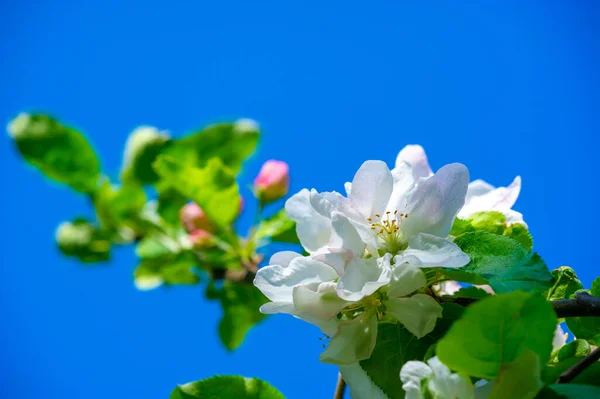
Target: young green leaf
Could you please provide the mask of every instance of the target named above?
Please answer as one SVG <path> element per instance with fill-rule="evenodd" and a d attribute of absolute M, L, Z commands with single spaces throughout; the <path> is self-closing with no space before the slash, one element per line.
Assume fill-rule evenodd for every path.
<path fill-rule="evenodd" d="M 196 261 L 194 254 L 189 252 L 180 252 L 142 260 L 134 272 L 134 282 L 137 288 L 141 290 L 148 290 L 153 289 L 161 285 L 190 285 L 197 284 L 200 280 L 199 276 L 194 272 Z"/>
<path fill-rule="evenodd" d="M 221 340 L 227 349 L 232 350 L 236 349 L 243 341 L 247 332 L 256 324 L 264 319 L 266 315 L 259 312 L 259 307 L 268 301 L 259 290 L 252 285 L 248 284 L 240 284 L 226 281 L 219 295 L 224 314 L 219 324 L 218 332 Z"/>
<path fill-rule="evenodd" d="M 552 271 L 552 275 L 554 283 L 553 287 L 549 291 L 547 295 L 547 300 L 556 300 L 572 298 L 576 291 L 583 289 L 583 286 L 581 282 L 578 278 L 573 269 L 567 266 L 563 266 Z"/>
<path fill-rule="evenodd" d="M 551 282 L 551 276 L 544 261 L 536 254 L 532 254 L 516 241 L 505 237 L 482 231 L 478 231 L 463 234 L 455 239 L 455 243 L 466 253 L 470 256 L 471 262 L 463 268 L 455 269 L 454 273 L 464 271 L 479 275 L 487 280 L 496 293 L 504 293 L 519 290 L 527 291 L 542 290 L 549 287 Z"/>
<path fill-rule="evenodd" d="M 100 163 L 94 151 L 84 136 L 75 130 L 63 125 L 55 119 L 47 115 L 21 113 L 8 125 L 8 130 L 22 156 L 30 163 L 37 167 L 48 177 L 54 180 L 68 185 L 79 192 L 90 193 L 96 189 L 100 173 Z"/>
<path fill-rule="evenodd" d="M 276 389 L 264 381 L 254 378 L 246 378 L 239 376 L 216 376 L 210 378 L 178 386 L 170 395 L 170 399 L 285 399 L 283 395 Z"/>
<path fill-rule="evenodd" d="M 126 143 L 121 174 L 121 179 L 126 182 L 133 182 L 141 184 L 154 183 L 159 179 L 152 167 L 152 165 L 156 158 L 169 143 L 170 139 L 166 133 L 158 131 L 155 127 L 143 126 L 134 130 L 130 135 Z"/>
<path fill-rule="evenodd" d="M 180 139 L 173 141 L 163 153 L 169 155 L 188 166 L 203 167 L 213 158 L 218 158 L 230 169 L 234 172 L 239 172 L 243 161 L 253 153 L 258 142 L 259 132 L 257 124 L 249 120 L 240 120 L 233 123 L 221 123 L 208 126 L 202 130 Z"/>
<path fill-rule="evenodd" d="M 429 348 L 449 329 L 451 324 L 460 317 L 465 308 L 452 303 L 442 304 L 443 309 L 442 318 L 438 320 L 435 329 L 429 334 L 419 340 L 405 328 L 398 324 L 380 323 L 378 327 L 377 341 L 371 358 L 360 362 L 360 366 L 375 385 L 391 399 L 399 399 L 404 398 L 404 392 L 399 376 L 402 367 L 408 360 L 424 360 Z"/>
<path fill-rule="evenodd" d="M 180 163 L 169 157 L 161 155 L 157 159 L 154 166 L 158 174 L 176 190 L 199 205 L 210 219 L 224 228 L 228 227 L 238 216 L 240 208 L 240 196 L 234 176 L 223 164 L 218 158 L 213 158 L 201 169 Z"/>
<path fill-rule="evenodd" d="M 437 355 L 444 364 L 453 369 L 475 377 L 490 379 L 496 377 L 503 366 L 516 360 L 524 349 L 529 349 L 544 363 L 548 360 L 552 347 L 552 341 L 556 324 L 556 318 L 552 307 L 542 297 L 520 292 L 487 297 L 468 307 L 461 319 L 454 323 L 448 332 L 437 344 Z"/>
<path fill-rule="evenodd" d="M 110 258 L 111 241 L 110 232 L 96 227 L 84 219 L 77 219 L 72 222 L 63 222 L 56 231 L 56 241 L 62 253 L 68 256 L 73 256 L 86 263 L 92 263 L 106 261 Z"/>
<path fill-rule="evenodd" d="M 275 242 L 300 243 L 295 231 L 295 222 L 288 217 L 284 209 L 283 209 L 263 221 L 258 226 L 255 235 L 255 240 L 259 241 L 263 239 L 268 239 Z"/>

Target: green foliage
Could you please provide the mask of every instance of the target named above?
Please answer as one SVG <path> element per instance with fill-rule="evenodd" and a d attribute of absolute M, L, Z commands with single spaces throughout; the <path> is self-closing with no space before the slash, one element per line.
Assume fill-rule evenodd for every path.
<path fill-rule="evenodd" d="M 561 375 L 581 360 L 582 357 L 575 356 L 570 358 L 563 360 L 558 363 L 549 365 L 543 370 L 542 379 L 545 384 L 553 384 L 559 377 Z M 596 362 L 582 372 L 571 381 L 574 384 L 578 384 L 600 386 L 600 362 Z"/>
<path fill-rule="evenodd" d="M 443 305 L 443 318 L 439 319 L 434 330 L 423 338 L 418 339 L 400 324 L 380 323 L 378 328 L 377 341 L 371 358 L 360 362 L 361 368 L 365 371 L 372 382 L 377 386 L 391 399 L 400 399 L 405 397 L 399 375 L 400 370 L 407 361 L 414 360 L 424 360 L 430 347 L 442 336 L 448 331 L 453 321 L 459 318 L 464 310 L 462 306 L 449 303 Z"/>
<path fill-rule="evenodd" d="M 480 288 L 473 286 L 462 288 L 453 294 L 444 296 L 444 298 L 460 298 L 477 299 L 481 299 L 490 296 L 490 294 L 484 290 Z"/>
<path fill-rule="evenodd" d="M 577 339 L 565 345 L 560 348 L 557 352 L 556 357 L 556 361 L 559 362 L 566 360 L 573 357 L 583 357 L 589 354 L 591 350 L 589 343 L 585 340 L 581 339 Z"/>
<path fill-rule="evenodd" d="M 118 231 L 123 227 L 127 227 L 139 234 L 144 233 L 144 225 L 141 223 L 139 215 L 143 208 L 147 200 L 146 195 L 141 186 L 134 184 L 124 184 L 120 186 L 112 186 L 109 181 L 105 181 L 92 195 L 92 200 L 94 204 L 97 216 L 104 228 Z"/>
<path fill-rule="evenodd" d="M 483 284 L 477 277 L 485 279 L 496 293 L 505 293 L 520 290 L 526 291 L 541 290 L 549 287 L 551 282 L 551 276 L 543 260 L 536 253 L 532 254 L 516 241 L 509 238 L 482 231 L 463 233 L 455 239 L 455 243 L 466 253 L 470 256 L 471 260 L 467 266 L 453 271 L 443 271 L 443 273 L 456 280 L 479 284 Z M 463 272 L 468 272 L 465 276 L 456 275 Z"/>
<path fill-rule="evenodd" d="M 170 395 L 170 399 L 285 399 L 283 395 L 276 389 L 264 381 L 254 378 L 246 378 L 239 376 L 215 376 L 207 379 L 178 386 Z"/>
<path fill-rule="evenodd" d="M 92 263 L 106 261 L 110 259 L 111 240 L 109 231 L 97 228 L 86 220 L 80 218 L 70 222 L 63 222 L 59 227 L 56 234 L 57 243 L 62 253 L 68 256 L 76 257 L 81 261 L 87 263 Z"/>
<path fill-rule="evenodd" d="M 526 250 L 531 251 L 533 244 L 533 239 L 527 229 L 523 224 L 517 223 L 511 225 L 507 225 L 505 215 L 499 212 L 492 211 L 486 212 L 476 212 L 467 219 L 455 219 L 450 234 L 454 236 L 458 236 L 467 232 L 484 231 L 488 232 L 492 234 L 502 235 L 518 241 Z"/>
<path fill-rule="evenodd" d="M 547 300 L 556 300 L 572 298 L 576 291 L 583 289 L 583 286 L 581 282 L 578 278 L 573 269 L 567 266 L 563 266 L 552 271 L 552 275 L 554 283 L 547 295 Z"/>
<path fill-rule="evenodd" d="M 219 325 L 218 329 L 221 340 L 227 349 L 232 350 L 236 349 L 242 343 L 247 332 L 256 324 L 265 318 L 265 314 L 260 313 L 259 309 L 261 305 L 267 302 L 267 300 L 260 291 L 250 284 L 236 283 L 225 281 L 221 290 L 213 290 L 211 294 L 220 300 L 224 313 Z"/>
<path fill-rule="evenodd" d="M 575 384 L 556 384 L 548 387 L 544 388 L 536 398 L 537 399 L 575 399 L 600 398 L 600 387 Z"/>
<path fill-rule="evenodd" d="M 524 349 L 514 362 L 507 363 L 503 363 L 499 370 L 498 375 L 493 382 L 493 387 L 487 399 L 519 398 L 520 399 L 534 399 L 543 386 L 541 379 L 539 358 L 535 353 L 528 349 Z"/>
<path fill-rule="evenodd" d="M 567 318 L 566 322 L 569 329 L 577 338 L 585 339 L 594 345 L 600 346 L 600 317 L 576 317 L 574 318 Z M 592 286 L 589 292 L 592 296 L 600 297 L 600 276 L 592 282 Z"/>
<path fill-rule="evenodd" d="M 164 255 L 158 255 L 159 252 L 152 254 L 157 256 L 153 258 L 143 259 L 134 272 L 134 278 L 136 286 L 141 290 L 151 289 L 163 284 L 168 285 L 173 285 L 180 284 L 189 285 L 198 283 L 201 280 L 194 270 L 197 260 L 192 252 L 170 252 Z M 153 249 L 158 250 L 158 246 Z"/>
<path fill-rule="evenodd" d="M 140 127 L 131 133 L 127 142 L 124 154 L 123 168 L 121 174 L 121 179 L 126 182 L 133 182 L 141 184 L 155 183 L 159 178 L 153 169 L 152 165 L 156 158 L 161 152 L 170 142 L 168 135 L 160 132 L 155 128 L 151 127 Z"/>
<path fill-rule="evenodd" d="M 49 116 L 41 114 L 31 114 L 21 113 L 8 125 L 8 130 L 22 156 L 30 163 L 38 168 L 48 177 L 54 180 L 68 185 L 79 192 L 90 193 L 96 189 L 100 173 L 100 163 L 94 151 L 84 136 L 75 130 L 63 125 L 55 119 Z"/>
<path fill-rule="evenodd" d="M 241 120 L 234 123 L 221 123 L 208 126 L 203 129 L 188 136 L 174 141 L 162 152 L 183 164 L 203 168 L 212 158 L 218 158 L 230 169 L 234 172 L 239 172 L 242 162 L 254 152 L 259 138 L 259 131 L 257 126 L 253 121 Z"/>
<path fill-rule="evenodd" d="M 295 222 L 288 217 L 284 208 L 270 217 L 264 220 L 259 224 L 255 233 L 255 240 L 258 241 L 266 239 L 278 242 L 299 243 L 299 241 L 295 231 Z"/>
<path fill-rule="evenodd" d="M 539 296 L 520 292 L 493 296 L 483 299 L 467 308 L 462 318 L 455 322 L 446 335 L 437 343 L 437 355 L 442 362 L 452 369 L 476 377 L 489 379 L 498 376 L 502 367 L 517 360 L 523 350 L 528 349 L 538 356 L 539 360 L 544 363 L 548 360 L 552 347 L 552 340 L 556 324 L 555 314 L 551 306 Z"/>
<path fill-rule="evenodd" d="M 213 158 L 202 169 L 186 165 L 166 156 L 159 156 L 154 165 L 157 173 L 175 189 L 188 198 L 194 201 L 202 208 L 209 218 L 224 228 L 228 228 L 238 215 L 240 210 L 240 196 L 234 174 L 217 158 Z"/>

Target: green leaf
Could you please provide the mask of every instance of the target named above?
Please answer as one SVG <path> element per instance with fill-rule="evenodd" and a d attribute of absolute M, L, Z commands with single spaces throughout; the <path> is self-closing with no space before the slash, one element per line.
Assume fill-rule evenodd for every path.
<path fill-rule="evenodd" d="M 295 222 L 288 217 L 284 209 L 283 209 L 270 217 L 262 221 L 258 226 L 255 235 L 255 240 L 258 241 L 262 239 L 267 239 L 278 242 L 295 243 L 299 243 L 299 240 L 296 234 L 295 227 Z"/>
<path fill-rule="evenodd" d="M 379 323 L 376 345 L 370 359 L 360 361 L 361 368 L 365 371 L 372 382 L 377 386 L 391 399 L 402 399 L 405 395 L 399 376 L 400 369 L 407 361 L 414 360 L 424 361 L 430 347 L 449 329 L 451 324 L 460 317 L 464 310 L 462 306 L 450 303 L 442 304 L 443 309 L 442 318 L 438 320 L 435 329 L 429 334 L 419 340 L 405 328 L 399 324 Z"/>
<path fill-rule="evenodd" d="M 104 228 L 115 230 L 121 227 L 126 226 L 141 234 L 142 234 L 144 229 L 139 220 L 139 215 L 143 208 L 147 199 L 142 187 L 136 184 L 124 184 L 120 186 L 112 186 L 107 179 L 92 195 L 92 200 L 94 204 L 98 218 Z"/>
<path fill-rule="evenodd" d="M 575 399 L 600 398 L 600 388 L 598 387 L 585 385 L 571 384 L 555 384 L 544 388 L 536 398 L 537 399 Z"/>
<path fill-rule="evenodd" d="M 264 319 L 267 316 L 259 311 L 260 306 L 268 301 L 260 291 L 252 285 L 229 282 L 225 282 L 222 289 L 219 294 L 219 298 L 221 302 L 224 314 L 219 324 L 218 330 L 221 340 L 227 349 L 232 350 L 236 349 L 243 341 L 247 332 L 256 324 Z"/>
<path fill-rule="evenodd" d="M 559 377 L 562 374 L 580 361 L 584 357 L 573 357 L 563 360 L 558 363 L 549 365 L 542 371 L 542 379 L 545 384 L 553 384 Z M 589 385 L 600 386 L 600 362 L 596 362 L 588 367 L 572 380 L 571 383 Z"/>
<path fill-rule="evenodd" d="M 121 175 L 121 179 L 126 182 L 135 182 L 141 184 L 154 183 L 158 180 L 158 176 L 152 167 L 153 162 L 163 149 L 167 147 L 170 141 L 169 136 L 163 132 L 159 132 L 155 127 L 144 126 L 136 129 L 131 133 L 126 143 L 126 147 L 124 153 L 123 165 Z"/>
<path fill-rule="evenodd" d="M 556 319 L 552 306 L 539 296 L 520 292 L 512 293 L 488 297 L 468 307 L 462 318 L 457 321 L 437 344 L 437 354 L 440 360 L 450 368 L 475 377 L 490 379 L 498 375 L 502 366 L 516 360 L 524 349 L 528 349 L 537 355 L 543 364 L 548 360 L 552 347 L 552 341 L 556 324 Z"/>
<path fill-rule="evenodd" d="M 180 217 L 180 211 L 187 202 L 187 197 L 163 181 L 157 184 L 158 197 L 157 202 L 157 213 L 164 221 L 173 226 L 178 226 L 181 224 Z"/>
<path fill-rule="evenodd" d="M 54 180 L 68 185 L 78 191 L 85 193 L 93 192 L 96 188 L 100 173 L 100 163 L 94 151 L 84 136 L 75 130 L 65 126 L 48 115 L 20 113 L 8 126 L 8 130 L 22 156 L 30 163 L 37 167 L 48 177 Z"/>
<path fill-rule="evenodd" d="M 72 222 L 63 222 L 57 230 L 56 237 L 57 243 L 62 253 L 68 256 L 75 257 L 86 263 L 92 263 L 105 261 L 109 260 L 111 247 L 110 232 L 96 227 L 84 219 L 77 219 Z"/>
<path fill-rule="evenodd" d="M 276 389 L 264 381 L 254 378 L 246 378 L 239 376 L 216 376 L 207 379 L 178 386 L 170 395 L 170 399 L 285 399 L 283 395 Z"/>
<path fill-rule="evenodd" d="M 149 235 L 140 241 L 136 247 L 136 255 L 143 259 L 154 259 L 162 257 L 173 254 L 173 248 L 165 243 L 155 236 Z"/>
<path fill-rule="evenodd" d="M 222 123 L 211 125 L 189 136 L 173 141 L 163 153 L 171 156 L 180 162 L 189 166 L 203 167 L 213 158 L 218 158 L 230 169 L 234 172 L 239 172 L 243 161 L 253 153 L 258 142 L 259 135 L 258 126 L 253 121 L 241 120 L 234 123 Z"/>
<path fill-rule="evenodd" d="M 500 367 L 498 375 L 493 382 L 493 387 L 487 399 L 519 398 L 520 399 L 534 399 L 543 386 L 541 380 L 540 365 L 539 360 L 535 353 L 528 349 L 524 349 L 515 361 L 509 363 L 505 363 Z"/>
<path fill-rule="evenodd" d="M 591 352 L 591 348 L 589 344 L 586 340 L 581 339 L 577 339 L 560 348 L 557 355 L 557 359 L 559 362 L 573 357 L 583 357 L 587 355 Z"/>
<path fill-rule="evenodd" d="M 563 266 L 552 271 L 552 275 L 554 283 L 553 287 L 549 291 L 547 295 L 547 300 L 556 300 L 572 298 L 576 291 L 583 289 L 583 286 L 581 282 L 578 278 L 573 269 L 567 266 Z"/>
<path fill-rule="evenodd" d="M 161 285 L 190 285 L 197 284 L 200 280 L 199 276 L 194 272 L 195 266 L 197 261 L 194 254 L 190 252 L 180 252 L 154 258 L 146 259 L 142 260 L 134 272 L 134 281 L 137 288 L 141 290 L 147 290 L 155 288 Z"/>
<path fill-rule="evenodd" d="M 490 211 L 486 212 L 476 212 L 467 219 L 462 219 L 456 218 L 453 224 L 450 234 L 454 236 L 458 236 L 467 232 L 484 231 L 494 234 L 508 237 L 517 241 L 527 250 L 531 251 L 533 244 L 533 239 L 527 229 L 523 224 L 517 223 L 511 225 L 507 225 L 505 215 L 496 211 Z"/>
<path fill-rule="evenodd" d="M 470 256 L 471 260 L 467 266 L 455 270 L 459 272 L 464 271 L 474 273 L 486 279 L 496 293 L 504 293 L 519 290 L 527 291 L 542 290 L 549 287 L 551 282 L 551 276 L 543 260 L 536 254 L 532 254 L 514 240 L 482 231 L 464 233 L 453 241 L 466 253 Z"/>
<path fill-rule="evenodd" d="M 217 157 L 210 160 L 203 169 L 192 167 L 178 162 L 167 156 L 159 156 L 154 165 L 157 172 L 163 179 L 167 180 L 172 187 L 199 205 L 211 220 L 223 227 L 227 227 L 237 218 L 240 208 L 240 196 L 237 183 L 233 175 Z"/>
<path fill-rule="evenodd" d="M 585 339 L 594 345 L 600 346 L 600 317 L 576 317 L 574 318 L 567 318 L 566 322 L 569 329 L 577 338 Z M 597 277 L 592 283 L 590 294 L 596 297 L 600 297 L 600 277 Z"/>

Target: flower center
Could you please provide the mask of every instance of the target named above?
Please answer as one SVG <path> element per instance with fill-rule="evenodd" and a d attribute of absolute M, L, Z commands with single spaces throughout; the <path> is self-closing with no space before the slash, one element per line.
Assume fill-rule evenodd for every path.
<path fill-rule="evenodd" d="M 365 315 L 369 312 L 375 312 L 380 320 L 383 315 L 382 308 L 381 294 L 377 293 L 377 292 L 369 296 L 365 297 L 358 302 L 350 305 L 341 311 L 338 315 L 338 317 L 342 317 L 351 320 L 357 317 Z"/>
<path fill-rule="evenodd" d="M 375 218 L 367 218 L 372 230 L 381 242 L 383 247 L 387 252 L 395 254 L 407 247 L 407 243 L 401 230 L 400 227 L 404 219 L 408 218 L 408 213 L 399 213 L 398 210 L 394 210 L 394 212 L 388 211 L 383 215 L 375 214 Z"/>

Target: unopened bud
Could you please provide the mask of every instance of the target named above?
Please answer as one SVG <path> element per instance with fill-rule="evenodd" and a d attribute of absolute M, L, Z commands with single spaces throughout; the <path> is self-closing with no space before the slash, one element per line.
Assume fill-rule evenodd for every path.
<path fill-rule="evenodd" d="M 194 202 L 190 202 L 183 207 L 180 212 L 180 218 L 186 230 L 191 233 L 197 230 L 205 230 L 208 232 L 214 231 L 214 226 L 208 217 L 200 207 Z"/>
<path fill-rule="evenodd" d="M 215 246 L 215 242 L 211 233 L 205 230 L 199 229 L 190 233 L 189 237 L 192 244 L 195 249 L 206 249 Z"/>
<path fill-rule="evenodd" d="M 290 179 L 289 176 L 289 168 L 288 164 L 282 161 L 273 160 L 269 160 L 264 163 L 258 175 L 254 181 L 257 196 L 261 202 L 268 203 L 276 200 L 286 195 L 288 191 Z"/>

